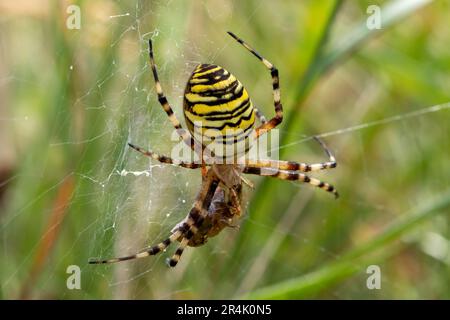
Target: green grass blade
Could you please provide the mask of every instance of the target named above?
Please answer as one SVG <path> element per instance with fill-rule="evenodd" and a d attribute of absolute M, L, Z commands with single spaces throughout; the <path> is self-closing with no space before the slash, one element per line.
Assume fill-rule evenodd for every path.
<path fill-rule="evenodd" d="M 250 299 L 277 299 L 300 298 L 309 297 L 319 292 L 323 289 L 335 284 L 345 279 L 361 270 L 361 265 L 367 265 L 370 261 L 377 260 L 381 260 L 381 258 L 368 257 L 369 254 L 373 253 L 382 248 L 389 251 L 386 247 L 392 244 L 393 241 L 399 238 L 426 220 L 430 219 L 437 215 L 448 211 L 450 204 L 450 189 L 448 191 L 403 215 L 398 220 L 394 222 L 375 238 L 356 248 L 345 255 L 341 259 L 313 272 L 257 290 L 244 297 Z M 382 254 L 385 256 L 386 252 Z"/>
<path fill-rule="evenodd" d="M 288 131 L 296 118 L 295 116 L 301 107 L 303 102 L 313 86 L 319 79 L 336 65 L 349 57 L 369 40 L 385 31 L 395 24 L 431 2 L 431 0 L 397 0 L 389 3 L 381 8 L 381 13 L 382 25 L 381 29 L 368 29 L 366 18 L 357 25 L 350 34 L 343 37 L 345 39 L 327 50 L 325 49 L 330 31 L 342 2 L 338 0 L 330 14 L 330 19 L 325 27 L 323 35 L 317 48 L 316 55 L 305 74 L 299 81 L 298 90 L 294 98 L 295 104 L 286 119 L 284 130 Z"/>
<path fill-rule="evenodd" d="M 431 0 L 397 0 L 389 3 L 381 9 L 381 15 L 382 25 L 381 29 L 369 29 L 366 24 L 366 20 L 362 21 L 359 26 L 354 29 L 347 37 L 333 48 L 321 59 L 320 64 L 317 69 L 318 74 L 325 74 L 330 68 L 341 60 L 349 56 L 359 48 L 367 41 L 383 32 L 395 24 L 431 2 Z"/>

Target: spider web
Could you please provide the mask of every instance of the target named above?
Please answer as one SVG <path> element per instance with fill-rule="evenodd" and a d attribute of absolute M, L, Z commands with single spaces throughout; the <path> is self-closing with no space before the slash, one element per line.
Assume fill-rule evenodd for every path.
<path fill-rule="evenodd" d="M 148 5 L 138 1 L 128 8 L 122 4 L 109 8 L 103 6 L 99 12 L 111 50 L 118 53 L 107 70 L 97 76 L 95 83 L 76 97 L 73 106 L 83 110 L 85 117 L 98 117 L 97 130 L 90 130 L 93 134 L 66 140 L 49 142 L 49 148 L 79 147 L 84 150 L 76 165 L 75 170 L 2 220 L 3 250 L 10 246 L 10 232 L 29 206 L 57 188 L 71 175 L 78 181 L 69 205 L 79 212 L 95 209 L 69 228 L 72 240 L 56 253 L 50 271 L 38 282 L 43 291 L 51 290 L 55 282 L 64 280 L 63 270 L 72 263 L 82 268 L 83 289 L 78 298 L 225 298 L 236 297 L 257 287 L 274 260 L 274 256 L 287 241 L 291 250 L 296 247 L 293 242 L 320 257 L 318 261 L 339 260 L 342 252 L 338 247 L 317 242 L 317 236 L 303 227 L 299 231 L 299 222 L 315 224 L 308 211 L 314 201 L 328 204 L 317 206 L 313 214 L 339 205 L 317 191 L 296 183 L 288 183 L 292 198 L 282 213 L 259 220 L 251 209 L 246 209 L 241 224 L 246 225 L 239 231 L 228 229 L 201 248 L 188 248 L 183 255 L 182 262 L 175 270 L 168 270 L 163 261 L 173 253 L 174 247 L 154 257 L 113 265 L 92 266 L 87 264 L 87 257 L 112 257 L 132 254 L 146 246 L 155 244 L 166 238 L 170 231 L 189 211 L 201 182 L 199 172 L 159 164 L 128 148 L 127 141 L 167 156 L 175 143 L 171 126 L 157 101 L 147 59 L 149 38 L 154 39 L 156 60 L 163 88 L 179 119 L 183 117 L 180 106 L 186 80 L 197 63 L 232 62 L 234 66 L 253 64 L 245 69 L 233 71 L 255 95 L 254 101 L 269 118 L 272 114 L 270 80 L 263 67 L 246 55 L 245 51 L 226 37 L 225 31 L 230 20 L 237 19 L 241 22 L 235 33 L 251 33 L 252 23 L 259 23 L 275 9 L 270 1 L 257 1 L 246 16 L 236 13 L 237 2 L 197 2 L 190 7 L 179 6 L 176 2 L 155 1 Z M 376 116 L 368 109 L 383 93 L 383 87 L 371 80 L 363 91 L 351 95 L 351 111 L 341 106 L 331 113 L 325 107 L 332 105 L 328 99 L 307 101 L 309 107 L 304 112 L 304 126 L 311 119 L 324 117 L 319 128 L 312 125 L 301 134 L 296 130 L 279 130 L 288 141 L 279 148 L 286 152 L 286 159 L 300 147 L 304 158 L 295 160 L 315 162 L 324 160 L 312 141 L 313 134 L 325 138 L 345 168 L 347 156 L 360 161 L 359 174 L 352 176 L 367 185 L 366 199 L 359 193 L 357 198 L 347 200 L 354 208 L 383 214 L 379 225 L 385 225 L 404 209 L 415 204 L 414 200 L 404 206 L 370 198 L 371 192 L 383 187 L 383 181 L 377 180 L 374 163 L 381 162 L 380 171 L 389 168 L 397 169 L 411 157 L 427 151 L 430 140 L 420 138 L 431 127 L 438 127 L 440 133 L 448 132 L 450 102 L 423 104 L 414 109 L 401 108 Z M 230 242 L 238 241 L 239 233 L 249 229 L 258 234 L 270 230 L 271 238 L 260 246 L 261 252 L 243 262 L 233 256 L 242 257 L 243 252 L 230 253 Z M 442 234 L 445 230 L 431 228 L 418 242 L 423 254 L 443 263 L 449 263 L 444 249 L 448 240 Z M 377 128 L 388 152 L 376 160 L 366 147 L 362 132 Z M 5 292 L 30 263 L 38 245 L 36 243 L 19 262 L 16 269 L 7 271 L 2 286 Z M 216 260 L 228 263 L 226 267 L 236 272 L 239 281 L 220 284 L 221 292 L 213 292 L 215 268 L 225 274 L 224 269 L 217 266 Z M 341 286 L 329 295 L 338 298 L 355 297 L 365 289 L 365 274 L 362 274 L 359 288 L 354 282 Z M 314 99 L 342 81 L 352 86 L 349 74 L 339 73 L 313 93 Z M 430 183 L 424 191 L 427 195 L 450 186 L 449 181 L 443 178 Z M 290 265 L 273 274 L 272 281 L 299 274 L 299 270 Z M 341 174 L 337 171 L 316 175 L 325 180 L 332 179 L 339 185 L 348 169 Z M 398 289 L 395 279 L 383 276 L 383 283 L 393 292 Z M 89 148 L 103 147 L 100 158 L 90 159 Z M 322 212 L 320 219 L 322 224 L 345 222 L 344 218 L 331 220 Z M 285 65 L 281 72 L 282 91 L 290 84 L 282 76 L 290 71 Z M 345 246 L 348 235 L 337 232 L 335 240 Z M 58 298 L 71 298 L 74 293 L 68 290 L 60 290 Z M 67 73 L 76 70 L 82 63 L 75 58 Z M 406 155 L 395 150 L 405 150 L 404 143 L 415 144 Z M 202 11 L 204 21 L 196 21 L 195 11 Z M 283 57 L 270 57 L 277 65 L 282 66 Z M 279 30 L 289 29 L 289 25 L 279 20 Z M 201 30 L 209 25 L 218 30 L 210 33 Z M 55 124 L 51 132 L 63 131 L 62 125 Z M 78 36 L 71 39 L 78 47 L 83 43 Z M 178 23 L 187 9 L 189 18 Z M 349 69 L 363 73 L 350 63 Z M 12 123 L 17 120 L 5 118 L 0 120 Z M 247 189 L 248 201 L 254 191 Z M 441 163 L 442 171 L 449 168 Z M 73 116 L 68 114 L 66 124 Z M 359 221 L 363 226 L 365 221 L 363 217 Z M 380 296 L 391 297 L 389 292 Z M 76 219 L 68 218 L 68 224 Z"/>

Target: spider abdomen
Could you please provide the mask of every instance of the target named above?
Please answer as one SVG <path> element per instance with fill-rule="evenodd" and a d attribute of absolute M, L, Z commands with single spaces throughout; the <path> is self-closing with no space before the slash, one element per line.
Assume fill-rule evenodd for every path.
<path fill-rule="evenodd" d="M 196 140 L 200 141 L 216 154 L 216 158 L 225 159 L 235 159 L 243 155 L 250 149 L 252 140 L 251 134 L 255 121 L 255 111 L 247 91 L 236 77 L 220 66 L 207 64 L 202 64 L 197 66 L 188 81 L 184 96 L 184 114 L 188 128 Z"/>

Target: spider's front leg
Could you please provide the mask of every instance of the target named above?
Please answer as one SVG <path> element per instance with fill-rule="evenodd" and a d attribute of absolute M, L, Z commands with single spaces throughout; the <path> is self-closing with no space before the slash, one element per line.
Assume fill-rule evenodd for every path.
<path fill-rule="evenodd" d="M 203 159 L 205 157 L 210 158 L 214 156 L 200 143 L 199 143 L 193 138 L 189 132 L 184 129 L 175 114 L 165 95 L 160 82 L 155 61 L 154 57 L 153 50 L 152 40 L 150 38 L 149 43 L 149 54 L 150 64 L 155 84 L 155 88 L 158 98 L 159 102 L 166 113 L 171 123 L 176 130 L 181 139 L 195 152 Z"/>
<path fill-rule="evenodd" d="M 273 99 L 275 111 L 275 116 L 267 122 L 263 116 L 264 121 L 260 121 L 263 123 L 255 130 L 255 138 L 256 138 L 265 133 L 278 126 L 282 122 L 283 118 L 283 109 L 281 101 L 279 74 L 278 69 L 270 62 L 262 56 L 248 44 L 240 38 L 231 32 L 226 32 L 233 38 L 242 45 L 263 63 L 270 72 L 272 80 Z"/>

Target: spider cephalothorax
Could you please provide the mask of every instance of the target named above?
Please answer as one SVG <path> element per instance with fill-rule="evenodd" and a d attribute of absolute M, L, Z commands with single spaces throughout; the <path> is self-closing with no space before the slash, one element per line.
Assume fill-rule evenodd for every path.
<path fill-rule="evenodd" d="M 210 64 L 200 64 L 194 70 L 187 83 L 184 98 L 184 115 L 189 132 L 183 129 L 167 100 L 160 84 L 154 59 L 151 39 L 149 43 L 150 63 L 155 81 L 155 86 L 159 101 L 180 137 L 200 158 L 199 163 L 177 160 L 148 151 L 129 143 L 131 148 L 157 161 L 192 169 L 202 169 L 202 184 L 193 206 L 188 215 L 172 229 L 170 236 L 159 244 L 142 250 L 136 254 L 118 258 L 106 259 L 92 259 L 88 262 L 95 264 L 119 262 L 154 255 L 164 250 L 173 242 L 179 241 L 180 245 L 168 263 L 172 267 L 177 264 L 186 246 L 199 246 L 204 244 L 208 238 L 215 236 L 226 227 L 234 227 L 241 214 L 242 190 L 243 182 L 250 184 L 242 175 L 249 174 L 274 177 L 284 180 L 299 181 L 313 185 L 338 196 L 337 191 L 329 184 L 308 176 L 304 173 L 337 167 L 335 159 L 323 142 L 317 139 L 329 157 L 329 162 L 311 164 L 277 160 L 243 159 L 256 139 L 281 123 L 283 118 L 283 111 L 280 96 L 278 71 L 274 65 L 260 55 L 245 42 L 232 33 L 227 32 L 262 62 L 270 72 L 272 79 L 273 97 L 275 116 L 268 121 L 253 105 L 248 93 L 239 80 L 222 67 Z M 261 123 L 255 128 L 255 119 Z"/>

